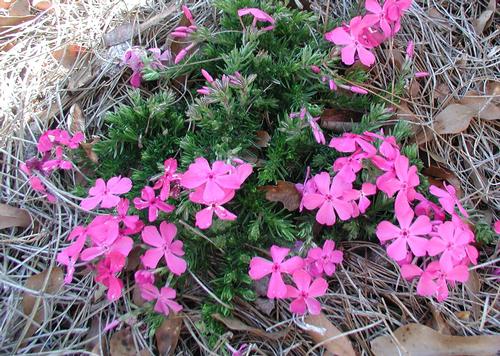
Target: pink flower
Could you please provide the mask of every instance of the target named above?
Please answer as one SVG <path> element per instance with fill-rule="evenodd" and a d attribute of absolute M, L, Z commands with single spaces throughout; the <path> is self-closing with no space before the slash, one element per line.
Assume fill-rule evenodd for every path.
<path fill-rule="evenodd" d="M 117 206 L 120 201 L 119 195 L 129 192 L 132 187 L 132 183 L 130 179 L 125 177 L 118 176 L 110 178 L 107 183 L 101 178 L 97 179 L 95 184 L 89 191 L 89 196 L 81 201 L 80 206 L 85 210 L 90 211 L 100 204 L 100 208 L 111 208 Z"/>
<path fill-rule="evenodd" d="M 296 112 L 289 114 L 290 118 L 301 118 L 299 119 L 303 120 L 306 118 L 312 130 L 313 134 L 314 137 L 317 143 L 321 144 L 325 144 L 326 141 L 323 133 L 317 122 L 320 118 L 321 117 L 314 117 L 309 113 L 305 107 L 304 107 L 299 111 L 301 112 Z"/>
<path fill-rule="evenodd" d="M 368 196 L 375 195 L 377 190 L 376 185 L 369 183 L 363 183 L 362 186 L 361 190 L 359 192 L 359 199 L 358 203 L 359 213 L 364 214 L 369 206 L 371 205 L 371 201 L 366 197 Z"/>
<path fill-rule="evenodd" d="M 407 56 L 409 59 L 413 58 L 414 54 L 414 43 L 411 39 L 410 41 L 408 41 L 406 52 Z"/>
<path fill-rule="evenodd" d="M 179 51 L 174 60 L 174 64 L 177 64 L 181 62 L 186 56 L 189 52 L 189 51 L 193 49 L 195 45 L 195 43 L 191 43 L 191 44 L 184 48 Z"/>
<path fill-rule="evenodd" d="M 449 281 L 453 283 L 457 281 L 462 283 L 468 281 L 468 269 L 466 265 L 460 264 L 449 268 L 444 266 L 438 262 L 436 261 L 430 263 L 421 275 L 417 288 L 417 294 L 424 296 L 434 296 L 438 301 L 442 301 L 447 298 L 449 293 L 447 283 Z"/>
<path fill-rule="evenodd" d="M 444 211 L 436 204 L 426 198 L 420 193 L 416 193 L 415 197 L 419 202 L 415 207 L 415 214 L 418 216 L 422 215 L 426 215 L 431 218 L 433 215 L 434 220 L 444 221 L 445 217 Z"/>
<path fill-rule="evenodd" d="M 428 72 L 422 71 L 424 72 L 416 72 L 415 75 L 416 78 L 421 78 L 426 77 L 430 75 Z"/>
<path fill-rule="evenodd" d="M 341 220 L 347 220 L 352 216 L 353 210 L 352 206 L 346 198 L 353 197 L 354 192 L 350 183 L 347 182 L 338 175 L 331 180 L 329 173 L 323 172 L 313 177 L 318 191 L 317 193 L 308 193 L 303 195 L 303 204 L 308 210 L 319 209 L 316 215 L 316 220 L 321 224 L 325 224 L 330 226 L 334 224 L 336 220 L 336 212 Z"/>
<path fill-rule="evenodd" d="M 443 183 L 444 190 L 432 185 L 431 185 L 429 189 L 430 193 L 438 198 L 439 202 L 445 211 L 450 214 L 454 214 L 455 210 L 455 205 L 461 213 L 465 218 L 469 216 L 467 212 L 463 207 L 456 195 L 456 189 L 451 185 L 446 185 L 446 183 Z"/>
<path fill-rule="evenodd" d="M 182 306 L 172 299 L 176 298 L 176 291 L 171 288 L 166 286 L 158 290 L 158 288 L 152 284 L 145 284 L 140 286 L 141 290 L 141 295 L 145 300 L 149 301 L 156 300 L 156 303 L 153 309 L 157 312 L 162 313 L 167 316 L 168 316 L 171 310 L 176 313 L 180 312 L 182 310 Z"/>
<path fill-rule="evenodd" d="M 396 200 L 396 204 L 401 204 L 405 202 L 412 201 L 415 199 L 416 192 L 414 188 L 418 186 L 420 182 L 417 172 L 417 167 L 413 166 L 409 167 L 409 161 L 407 157 L 403 155 L 399 155 L 394 162 L 395 175 L 393 172 L 388 172 L 379 177 L 376 182 L 378 188 L 384 192 L 391 198 L 398 191 L 398 196 Z M 401 202 L 397 201 L 403 199 Z"/>
<path fill-rule="evenodd" d="M 140 285 L 149 284 L 154 284 L 155 280 L 154 274 L 151 272 L 147 270 L 139 270 L 135 272 L 134 277 L 136 283 Z"/>
<path fill-rule="evenodd" d="M 359 149 L 366 153 L 370 156 L 375 154 L 377 150 L 370 142 L 371 138 L 366 136 L 355 134 L 349 133 L 345 133 L 340 137 L 333 137 L 328 146 L 334 148 L 339 152 L 350 153 L 357 151 L 359 147 Z"/>
<path fill-rule="evenodd" d="M 282 273 L 292 274 L 297 270 L 303 267 L 304 262 L 301 257 L 296 256 L 284 261 L 285 258 L 291 250 L 287 248 L 283 248 L 273 245 L 270 250 L 272 262 L 260 257 L 253 257 L 250 263 L 250 268 L 249 275 L 251 279 L 258 280 L 271 273 L 271 276 L 267 293 L 267 298 L 285 298 L 287 294 L 287 288 L 281 276 Z"/>
<path fill-rule="evenodd" d="M 386 38 L 391 37 L 400 30 L 400 20 L 403 15 L 403 12 L 410 7 L 412 0 L 385 0 L 383 7 L 375 0 L 367 0 L 365 4 L 366 10 L 373 14 L 366 15 L 367 21 L 370 25 L 378 24 L 382 30 Z"/>
<path fill-rule="evenodd" d="M 135 49 L 129 49 L 124 53 L 123 63 L 132 69 L 133 73 L 130 79 L 130 84 L 135 88 L 141 87 L 140 86 L 142 78 L 142 69 L 144 68 L 144 64 L 139 52 Z"/>
<path fill-rule="evenodd" d="M 117 300 L 121 295 L 123 286 L 123 282 L 118 278 L 116 276 L 117 273 L 123 269 L 125 262 L 125 256 L 119 253 L 113 252 L 106 256 L 106 258 L 100 261 L 97 266 L 97 274 L 95 278 L 96 282 L 100 283 L 108 288 L 107 298 L 111 301 Z"/>
<path fill-rule="evenodd" d="M 349 26 L 341 26 L 325 34 L 325 38 L 329 41 L 341 46 L 344 46 L 341 51 L 342 62 L 347 65 L 353 65 L 356 53 L 357 53 L 361 62 L 366 66 L 370 66 L 375 63 L 375 55 L 369 50 L 376 45 L 373 37 L 368 30 L 369 25 L 365 18 L 358 16 L 351 19 Z"/>
<path fill-rule="evenodd" d="M 341 251 L 335 250 L 335 242 L 331 240 L 326 240 L 324 243 L 323 248 L 317 247 L 318 248 L 313 248 L 308 251 L 308 260 L 311 262 L 310 267 L 314 275 L 320 275 L 324 272 L 328 276 L 332 276 L 336 269 L 335 265 L 341 263 L 343 259 L 343 254 Z"/>
<path fill-rule="evenodd" d="M 430 220 L 427 216 L 420 216 L 412 223 L 414 217 L 414 213 L 412 209 L 395 205 L 396 217 L 399 223 L 400 227 L 394 225 L 388 221 L 383 221 L 379 223 L 376 230 L 376 235 L 382 243 L 390 240 L 394 240 L 387 248 L 388 255 L 397 261 L 404 259 L 408 253 L 407 245 L 415 256 L 423 256 L 427 253 L 428 240 L 423 237 L 431 232 L 432 228 Z"/>
<path fill-rule="evenodd" d="M 231 345 L 227 344 L 226 345 L 227 347 L 231 353 L 231 356 L 243 356 L 247 350 L 248 348 L 248 344 L 243 344 L 237 349 L 233 348 Z"/>
<path fill-rule="evenodd" d="M 141 210 L 148 208 L 148 218 L 149 222 L 154 222 L 158 218 L 159 210 L 169 213 L 173 211 L 175 207 L 162 201 L 161 198 L 156 196 L 154 189 L 146 185 L 141 191 L 141 198 L 136 197 L 133 200 L 136 209 Z"/>
<path fill-rule="evenodd" d="M 438 236 L 434 236 L 428 243 L 428 252 L 430 256 L 434 256 L 441 254 L 439 261 L 441 266 L 442 266 L 448 270 L 458 263 L 464 258 L 466 257 L 466 247 L 469 242 L 469 236 L 460 228 L 452 222 L 448 221 L 438 226 Z"/>
<path fill-rule="evenodd" d="M 171 183 L 180 179 L 180 174 L 176 173 L 177 167 L 177 162 L 174 158 L 170 158 L 164 161 L 164 174 L 158 179 L 153 187 L 155 189 L 161 189 L 160 194 L 160 198 L 163 202 L 170 197 Z"/>
<path fill-rule="evenodd" d="M 56 159 L 52 160 L 48 160 L 42 164 L 42 170 L 50 172 L 51 171 L 57 169 L 70 170 L 73 166 L 72 162 L 64 160 L 63 157 L 63 149 L 61 146 L 57 146 L 55 151 L 56 157 Z"/>
<path fill-rule="evenodd" d="M 422 269 L 415 265 L 410 263 L 408 263 L 400 266 L 401 274 L 406 280 L 410 281 L 416 277 L 420 276 L 423 272 Z"/>
<path fill-rule="evenodd" d="M 256 29 L 257 22 L 266 22 L 270 24 L 270 25 L 261 29 L 263 31 L 268 31 L 273 29 L 274 28 L 275 20 L 270 15 L 263 11 L 257 8 L 241 8 L 243 9 L 239 9 L 237 13 L 240 18 L 246 15 L 252 15 L 254 18 L 252 24 L 252 28 Z"/>
<path fill-rule="evenodd" d="M 119 203 L 118 203 L 116 208 L 117 212 L 116 220 L 120 223 L 120 222 L 124 224 L 127 228 L 131 229 L 135 229 L 139 221 L 139 216 L 135 215 L 130 215 L 132 216 L 127 215 L 128 213 L 130 203 L 128 199 L 124 198 L 122 198 Z"/>
<path fill-rule="evenodd" d="M 340 157 L 336 159 L 333 165 L 333 170 L 343 177 L 345 179 L 350 182 L 354 182 L 356 178 L 356 173 L 360 171 L 363 167 L 362 160 L 369 156 L 365 153 L 358 150 L 351 155 L 346 157 Z"/>
<path fill-rule="evenodd" d="M 75 269 L 75 265 L 77 261 L 84 246 L 86 239 L 86 235 L 81 234 L 72 244 L 65 248 L 59 253 L 57 255 L 57 262 L 67 267 L 67 272 L 64 281 L 66 284 L 71 283 Z"/>
<path fill-rule="evenodd" d="M 195 158 L 195 162 L 190 165 L 188 170 L 182 175 L 181 182 L 182 186 L 189 189 L 193 189 L 201 187 L 203 191 L 203 199 L 208 202 L 212 202 L 221 201 L 226 195 L 228 190 L 240 189 L 241 183 L 239 178 L 236 174 L 231 174 L 233 167 L 221 161 L 215 161 L 211 167 L 207 160 L 203 157 Z"/>
<path fill-rule="evenodd" d="M 290 309 L 293 313 L 300 314 L 305 314 L 307 309 L 312 315 L 318 315 L 321 310 L 321 304 L 314 298 L 324 295 L 328 288 L 328 283 L 322 278 L 316 278 L 311 284 L 311 276 L 303 270 L 298 270 L 293 273 L 293 280 L 297 288 L 291 286 L 287 286 L 287 298 L 296 298 L 290 305 Z"/>
<path fill-rule="evenodd" d="M 187 264 L 185 260 L 179 257 L 184 255 L 183 242 L 179 240 L 173 241 L 177 231 L 176 225 L 163 221 L 160 225 L 159 232 L 155 226 L 146 226 L 142 232 L 142 238 L 145 243 L 156 248 L 149 249 L 141 258 L 142 261 L 145 267 L 151 268 L 155 268 L 162 257 L 164 257 L 169 270 L 176 275 L 180 275 L 185 272 L 187 268 Z"/>
<path fill-rule="evenodd" d="M 192 25 L 194 25 L 195 24 L 193 16 L 190 10 L 187 6 L 183 5 L 181 8 L 185 17 L 186 17 L 191 24 Z"/>
<path fill-rule="evenodd" d="M 93 246 L 86 249 L 82 251 L 81 256 L 82 261 L 88 261 L 93 259 L 102 255 L 107 255 L 114 252 L 119 253 L 124 256 L 128 256 L 133 247 L 133 240 L 129 237 L 116 234 L 118 235 L 108 235 L 110 236 L 103 235 L 98 238 L 92 238 Z"/>
<path fill-rule="evenodd" d="M 199 189 L 189 195 L 189 199 L 193 202 L 205 205 L 208 207 L 196 213 L 196 226 L 201 229 L 205 229 L 209 228 L 212 224 L 213 216 L 214 212 L 221 220 L 226 220 L 233 221 L 238 217 L 232 213 L 222 206 L 224 204 L 228 202 L 234 198 L 235 192 L 230 190 L 227 195 L 219 202 L 206 202 L 203 198 L 203 192 Z"/>
<path fill-rule="evenodd" d="M 493 230 L 494 228 L 495 233 L 500 235 L 500 220 L 497 220 L 494 224 Z"/>

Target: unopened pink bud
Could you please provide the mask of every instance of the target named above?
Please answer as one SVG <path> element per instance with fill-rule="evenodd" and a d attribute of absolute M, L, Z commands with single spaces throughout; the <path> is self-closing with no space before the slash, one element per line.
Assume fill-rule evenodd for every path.
<path fill-rule="evenodd" d="M 311 69 L 315 74 L 319 74 L 321 71 L 320 67 L 316 66 L 317 65 L 313 65 L 312 64 Z"/>
<path fill-rule="evenodd" d="M 351 89 L 349 90 L 355 93 L 362 94 L 369 94 L 367 93 L 369 92 L 364 89 L 356 86 L 352 86 L 348 89 Z"/>
<path fill-rule="evenodd" d="M 335 91 L 337 90 L 337 86 L 334 80 L 332 79 L 330 79 L 329 82 L 329 86 L 330 90 Z"/>
<path fill-rule="evenodd" d="M 411 59 L 414 55 L 414 43 L 411 39 L 408 43 L 406 51 L 407 56 Z"/>
<path fill-rule="evenodd" d="M 211 83 L 215 80 L 213 78 L 206 70 L 202 69 L 201 72 L 204 77 L 207 81 L 207 82 Z"/>
<path fill-rule="evenodd" d="M 416 72 L 415 75 L 416 78 L 420 78 L 429 76 L 429 73 L 427 72 Z"/>

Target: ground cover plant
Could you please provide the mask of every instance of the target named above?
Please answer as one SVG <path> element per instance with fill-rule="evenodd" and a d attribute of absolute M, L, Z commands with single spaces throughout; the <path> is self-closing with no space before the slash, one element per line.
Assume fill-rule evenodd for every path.
<path fill-rule="evenodd" d="M 323 306 L 321 300 L 335 281 L 334 274 L 345 262 L 340 243 L 347 240 L 380 242 L 415 294 L 441 302 L 447 299 L 450 290 L 469 280 L 469 268 L 480 261 L 477 243 L 491 243 L 494 238 L 490 227 L 473 228 L 482 222 L 462 205 L 452 185 L 430 183 L 422 173 L 423 163 L 419 158 L 417 146 L 409 142 L 411 128 L 403 122 L 391 122 L 393 98 L 403 92 L 407 80 L 425 80 L 429 73 L 413 71 L 414 43 L 408 41 L 401 78 L 390 95 L 373 87 L 368 69 L 378 60 L 373 50 L 396 35 L 411 1 L 367 1 L 347 23 L 335 18 L 324 28 L 313 12 L 295 9 L 279 1 L 260 2 L 219 0 L 213 6 L 223 14 L 216 30 L 196 22 L 191 10 L 185 7 L 178 27 L 171 34 L 173 45 L 160 48 L 131 48 L 124 54 L 123 65 L 129 68 L 130 102 L 107 114 L 101 138 L 90 147 L 100 160 L 95 163 L 81 145 L 86 133 L 52 129 L 38 138 L 37 155 L 20 165 L 32 189 L 56 205 L 58 197 L 51 190 L 50 177 L 75 169 L 86 169 L 89 183 L 71 187 L 74 201 L 87 215 L 83 223 L 69 232 L 63 248 L 57 255 L 57 263 L 65 267 L 64 282 L 69 285 L 90 271 L 96 283 L 103 286 L 110 305 L 124 303 L 124 294 L 135 293 L 132 305 L 103 329 L 109 331 L 134 319 L 144 323 L 144 330 L 152 336 L 166 318 L 194 306 L 194 301 L 183 297 L 197 275 L 211 280 L 211 292 L 196 306 L 202 313 L 198 326 L 213 348 L 218 343 L 239 299 L 252 302 L 261 297 L 283 300 L 297 324 L 303 315 L 319 315 Z M 326 111 L 349 112 L 356 117 L 348 132 L 338 133 Z M 224 352 L 236 355 L 252 350 L 248 345 L 229 345 Z M 163 89 L 147 96 L 139 89 L 163 83 Z"/>

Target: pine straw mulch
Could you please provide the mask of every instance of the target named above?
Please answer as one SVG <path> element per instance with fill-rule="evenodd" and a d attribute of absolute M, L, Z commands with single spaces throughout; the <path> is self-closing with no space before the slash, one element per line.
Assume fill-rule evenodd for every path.
<path fill-rule="evenodd" d="M 121 55 L 130 43 L 106 48 L 100 38 L 120 23 L 154 18 L 152 26 L 134 39 L 133 45 L 164 46 L 169 31 L 178 20 L 179 12 L 169 1 L 155 1 L 154 5 L 142 4 L 126 11 L 132 1 L 123 2 L 86 0 L 76 3 L 62 3 L 23 26 L 6 40 L 15 46 L 0 55 L 0 82 L 2 95 L 0 148 L 2 156 L 0 202 L 27 209 L 34 222 L 26 229 L 3 230 L 0 235 L 1 257 L 0 352 L 4 354 L 35 353 L 86 353 L 97 344 L 105 347 L 106 335 L 100 332 L 106 323 L 131 310 L 129 296 L 114 305 L 107 302 L 88 271 L 77 274 L 76 281 L 54 294 L 45 293 L 41 299 L 44 315 L 38 333 L 24 340 L 28 317 L 22 312 L 22 301 L 27 277 L 56 266 L 55 257 L 70 230 L 83 220 L 75 198 L 65 190 L 81 179 L 82 172 L 52 178 L 49 187 L 60 201 L 53 205 L 40 198 L 27 186 L 26 177 L 17 169 L 19 162 L 33 156 L 37 136 L 49 126 L 67 128 L 68 109 L 76 102 L 82 107 L 87 135 L 101 133 L 103 114 L 126 101 L 127 87 L 123 70 L 118 64 Z M 473 120 L 467 130 L 457 135 L 437 135 L 432 127 L 433 118 L 446 103 L 473 88 L 485 93 L 492 81 L 499 82 L 498 17 L 482 35 L 473 30 L 473 20 L 478 18 L 487 5 L 485 1 L 468 2 L 439 0 L 415 4 L 403 22 L 403 29 L 387 48 L 404 49 L 409 38 L 416 42 L 416 63 L 418 70 L 431 72 L 430 79 L 420 82 L 420 88 L 402 102 L 411 112 L 399 116 L 417 127 L 426 127 L 427 141 L 421 148 L 431 163 L 450 169 L 460 181 L 465 201 L 493 218 L 500 208 L 498 132 L 500 128 L 498 121 Z M 498 251 L 481 251 L 483 263 L 475 267 L 471 283 L 455 288 L 446 302 L 440 304 L 414 295 L 415 287 L 400 278 L 397 267 L 388 259 L 380 245 L 364 242 L 346 242 L 341 245 L 345 252 L 345 262 L 333 278 L 329 294 L 323 298 L 324 311 L 335 325 L 347 332 L 360 354 L 370 354 L 370 341 L 408 322 L 428 323 L 440 314 L 453 332 L 459 335 L 498 333 L 498 284 L 492 268 L 499 263 Z M 193 275 L 183 299 L 185 310 L 184 326 L 178 348 L 178 355 L 219 354 L 226 344 L 253 343 L 255 351 L 263 355 L 305 355 L 322 353 L 298 325 L 304 326 L 300 320 L 292 320 L 284 304 L 278 303 L 271 315 L 265 315 L 252 304 L 236 301 L 234 316 L 248 325 L 274 331 L 289 327 L 287 336 L 275 342 L 246 333 L 229 331 L 223 335 L 215 350 L 210 351 L 196 324 L 200 319 L 199 303 L 205 298 L 215 298 L 210 291 L 210 281 Z M 380 50 L 377 55 L 380 63 L 373 68 L 373 86 L 380 88 L 391 88 L 395 80 L 395 51 Z M 77 44 L 92 50 L 94 56 L 81 58 L 71 70 L 65 68 L 49 54 L 67 44 Z M 351 0 L 314 3 L 313 7 L 324 20 L 331 15 L 348 19 Z M 197 1 L 191 6 L 199 22 L 217 23 L 217 15 L 206 2 Z M 143 324 L 129 320 L 137 350 L 152 347 Z M 158 22 L 158 14 L 166 14 Z"/>

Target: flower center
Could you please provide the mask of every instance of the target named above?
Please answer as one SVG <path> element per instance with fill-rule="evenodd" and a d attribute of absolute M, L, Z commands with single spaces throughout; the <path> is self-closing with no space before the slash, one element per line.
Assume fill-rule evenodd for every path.
<path fill-rule="evenodd" d="M 328 194 L 326 196 L 325 194 L 325 199 L 328 201 L 332 201 L 333 199 L 332 195 Z"/>
<path fill-rule="evenodd" d="M 306 291 L 301 291 L 300 293 L 300 297 L 305 299 L 306 298 L 308 297 L 308 292 Z"/>
<path fill-rule="evenodd" d="M 273 263 L 272 268 L 272 272 L 278 272 L 280 269 L 280 265 L 277 263 Z"/>
<path fill-rule="evenodd" d="M 208 175 L 208 179 L 213 179 L 214 178 L 214 174 L 213 173 L 209 173 Z"/>
<path fill-rule="evenodd" d="M 409 230 L 407 229 L 402 229 L 401 232 L 401 236 L 405 238 L 407 238 L 409 235 Z"/>

